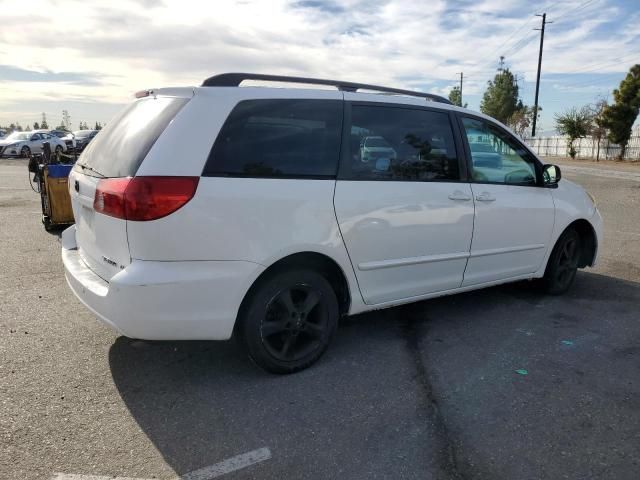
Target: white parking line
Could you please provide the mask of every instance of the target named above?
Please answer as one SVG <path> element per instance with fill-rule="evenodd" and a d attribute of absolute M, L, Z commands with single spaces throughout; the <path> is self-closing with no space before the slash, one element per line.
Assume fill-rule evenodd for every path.
<path fill-rule="evenodd" d="M 99 476 L 89 475 L 71 474 L 59 473 L 55 473 L 51 480 L 146 480 L 144 479 L 125 477 Z"/>
<path fill-rule="evenodd" d="M 271 453 L 268 447 L 265 447 L 235 456 L 218 463 L 199 469 L 176 478 L 175 480 L 210 480 L 235 471 L 242 469 L 271 458 Z M 148 479 L 125 477 L 102 476 L 60 473 L 55 473 L 51 480 L 150 480 Z"/>
<path fill-rule="evenodd" d="M 268 448 L 264 447 L 253 451 L 233 457 L 218 463 L 186 474 L 180 477 L 180 480 L 209 480 L 247 467 L 254 464 L 267 460 L 271 458 L 271 453 Z"/>

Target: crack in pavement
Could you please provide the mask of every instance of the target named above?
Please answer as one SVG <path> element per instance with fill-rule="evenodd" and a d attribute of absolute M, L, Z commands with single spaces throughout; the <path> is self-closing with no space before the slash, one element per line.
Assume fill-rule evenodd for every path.
<path fill-rule="evenodd" d="M 443 416 L 429 378 L 428 370 L 422 358 L 420 347 L 420 341 L 427 334 L 426 317 L 418 318 L 409 311 L 406 318 L 400 325 L 407 349 L 415 366 L 416 374 L 415 378 L 418 386 L 419 407 L 423 409 L 434 427 L 435 438 L 441 443 L 437 448 L 438 456 L 437 463 L 446 474 L 448 479 L 465 480 L 466 478 L 459 466 L 456 449 Z"/>

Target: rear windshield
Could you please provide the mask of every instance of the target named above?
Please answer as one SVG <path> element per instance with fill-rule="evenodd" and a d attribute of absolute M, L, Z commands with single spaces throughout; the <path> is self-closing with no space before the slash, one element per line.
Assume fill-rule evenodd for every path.
<path fill-rule="evenodd" d="M 185 98 L 165 97 L 150 97 L 136 101 L 126 108 L 108 123 L 82 153 L 78 164 L 89 168 L 97 174 L 106 177 L 121 177 L 134 176 L 143 160 L 157 139 L 177 113 L 190 100 Z M 91 174 L 85 168 L 84 173 Z"/>

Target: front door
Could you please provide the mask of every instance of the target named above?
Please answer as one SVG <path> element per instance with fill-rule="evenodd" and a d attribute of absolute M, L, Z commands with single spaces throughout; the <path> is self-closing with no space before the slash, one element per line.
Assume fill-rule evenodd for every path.
<path fill-rule="evenodd" d="M 343 141 L 343 163 L 336 187 L 334 201 L 337 218 L 364 300 L 368 304 L 378 304 L 460 287 L 471 243 L 474 209 L 471 189 L 468 183 L 460 181 L 460 165 L 450 115 L 446 112 L 410 106 L 389 106 L 355 103 L 346 107 L 346 137 Z"/>
<path fill-rule="evenodd" d="M 38 133 L 34 133 L 31 138 L 29 145 L 32 153 L 42 153 L 43 151 L 43 138 L 42 134 Z"/>
<path fill-rule="evenodd" d="M 550 243 L 554 220 L 554 204 L 550 190 L 541 186 L 541 166 L 538 160 L 520 144 L 516 138 L 492 122 L 477 118 L 461 117 L 471 159 L 471 183 L 475 204 L 475 217 L 473 238 L 469 260 L 464 276 L 463 287 L 526 275 L 537 271 L 541 266 Z"/>

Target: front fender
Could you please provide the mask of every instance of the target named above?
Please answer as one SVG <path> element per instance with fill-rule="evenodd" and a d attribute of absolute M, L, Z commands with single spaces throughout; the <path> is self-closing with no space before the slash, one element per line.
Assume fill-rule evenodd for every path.
<path fill-rule="evenodd" d="M 563 178 L 559 183 L 556 189 L 551 190 L 554 203 L 555 213 L 554 227 L 544 261 L 540 269 L 536 274 L 537 278 L 543 276 L 546 268 L 547 262 L 552 250 L 561 234 L 572 224 L 577 221 L 583 221 L 588 223 L 592 229 L 595 237 L 595 253 L 589 266 L 595 266 L 598 249 L 602 239 L 603 231 L 603 223 L 599 212 L 591 199 L 585 190 L 577 184 Z"/>

